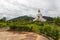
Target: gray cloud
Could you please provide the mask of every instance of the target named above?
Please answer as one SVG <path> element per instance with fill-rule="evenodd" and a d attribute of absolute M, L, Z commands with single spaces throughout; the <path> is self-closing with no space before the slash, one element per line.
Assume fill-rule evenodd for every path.
<path fill-rule="evenodd" d="M 10 19 L 16 17 L 24 15 L 29 15 L 36 16 L 37 12 L 37 9 L 41 9 L 41 13 L 44 15 L 53 17 L 60 16 L 60 0 L 0 0 L 0 18 L 4 17 L 5 16 Z"/>

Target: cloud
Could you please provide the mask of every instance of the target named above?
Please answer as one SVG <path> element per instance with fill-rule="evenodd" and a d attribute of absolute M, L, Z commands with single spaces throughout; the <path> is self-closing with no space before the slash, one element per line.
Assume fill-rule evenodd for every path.
<path fill-rule="evenodd" d="M 44 15 L 53 17 L 60 16 L 60 0 L 0 0 L 0 18 L 4 17 L 5 16 L 10 19 L 16 17 L 24 15 L 29 15 L 36 16 L 37 12 L 37 9 L 41 9 L 41 13 Z"/>

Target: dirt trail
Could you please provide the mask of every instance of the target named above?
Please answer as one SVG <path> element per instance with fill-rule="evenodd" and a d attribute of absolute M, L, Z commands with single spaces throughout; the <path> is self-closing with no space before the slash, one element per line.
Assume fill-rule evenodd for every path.
<path fill-rule="evenodd" d="M 0 32 L 0 40 L 48 40 L 48 39 L 41 35 L 35 34 L 36 33 L 26 32 L 17 33 L 15 32 L 10 32 L 6 31 L 4 32 Z"/>

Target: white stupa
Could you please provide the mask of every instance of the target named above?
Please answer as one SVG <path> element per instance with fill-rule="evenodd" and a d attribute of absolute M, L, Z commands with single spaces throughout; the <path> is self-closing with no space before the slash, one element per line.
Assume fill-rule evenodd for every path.
<path fill-rule="evenodd" d="M 40 11 L 40 8 L 38 11 L 37 17 L 32 21 L 46 21 L 46 19 L 44 19 Z"/>

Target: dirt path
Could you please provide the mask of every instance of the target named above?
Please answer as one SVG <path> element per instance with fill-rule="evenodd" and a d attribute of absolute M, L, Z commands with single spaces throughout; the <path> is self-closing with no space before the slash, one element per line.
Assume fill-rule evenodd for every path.
<path fill-rule="evenodd" d="M 49 40 L 43 36 L 33 33 L 29 32 L 24 32 L 18 33 L 14 32 L 10 32 L 6 31 L 8 32 L 4 31 L 6 32 L 0 32 L 0 40 Z"/>

